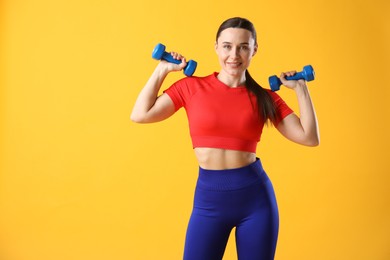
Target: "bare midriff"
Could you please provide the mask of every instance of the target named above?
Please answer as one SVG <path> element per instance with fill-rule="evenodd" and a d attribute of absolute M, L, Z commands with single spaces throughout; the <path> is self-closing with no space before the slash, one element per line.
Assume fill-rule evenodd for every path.
<path fill-rule="evenodd" d="M 256 154 L 252 152 L 239 151 L 216 148 L 210 148 L 198 147 L 194 149 L 194 150 L 200 167 L 204 169 L 215 170 L 231 169 L 243 167 L 255 162 L 256 158 Z"/>

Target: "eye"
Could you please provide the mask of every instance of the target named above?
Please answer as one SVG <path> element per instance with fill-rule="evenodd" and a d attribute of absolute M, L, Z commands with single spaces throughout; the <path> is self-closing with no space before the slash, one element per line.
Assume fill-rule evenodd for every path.
<path fill-rule="evenodd" d="M 231 46 L 229 45 L 223 45 L 223 48 L 229 50 L 231 49 Z"/>
<path fill-rule="evenodd" d="M 240 49 L 245 51 L 249 50 L 249 46 L 245 45 L 244 45 L 240 47 Z"/>

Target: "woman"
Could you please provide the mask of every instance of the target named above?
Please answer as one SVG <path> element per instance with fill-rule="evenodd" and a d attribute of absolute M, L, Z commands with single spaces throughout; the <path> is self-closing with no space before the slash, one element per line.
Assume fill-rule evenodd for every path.
<path fill-rule="evenodd" d="M 199 174 L 195 194 L 193 211 L 188 226 L 184 254 L 184 260 L 213 260 L 222 259 L 230 232 L 235 226 L 238 258 L 244 260 L 266 260 L 274 258 L 278 233 L 278 210 L 272 185 L 261 165 L 260 159 L 256 157 L 256 147 L 265 123 L 271 122 L 283 136 L 292 141 L 303 145 L 314 146 L 319 145 L 319 136 L 316 116 L 305 80 L 286 80 L 285 77 L 294 75 L 295 71 L 281 73 L 280 78 L 284 86 L 295 91 L 298 100 L 300 118 L 295 114 L 277 94 L 260 87 L 250 75 L 247 69 L 258 48 L 255 27 L 247 19 L 236 17 L 224 21 L 217 32 L 215 48 L 221 67 L 220 72 L 204 77 L 189 77 L 179 80 L 158 96 L 159 89 L 168 73 L 181 70 L 187 65 L 186 60 L 182 55 L 172 52 L 173 57 L 181 61 L 180 65 L 161 61 L 140 93 L 133 108 L 131 119 L 138 123 L 150 123 L 163 120 L 171 116 L 182 106 L 186 109 L 194 151 L 199 164 Z"/>

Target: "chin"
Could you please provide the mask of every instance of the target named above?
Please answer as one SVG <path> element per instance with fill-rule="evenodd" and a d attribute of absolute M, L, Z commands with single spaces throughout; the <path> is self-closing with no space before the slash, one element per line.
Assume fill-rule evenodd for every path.
<path fill-rule="evenodd" d="M 246 71 L 240 68 L 238 69 L 226 69 L 226 71 L 229 75 L 234 76 L 239 76 L 241 75 Z"/>

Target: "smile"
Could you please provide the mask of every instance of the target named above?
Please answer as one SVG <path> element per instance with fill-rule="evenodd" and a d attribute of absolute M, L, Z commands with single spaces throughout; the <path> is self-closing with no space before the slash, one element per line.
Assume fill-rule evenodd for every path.
<path fill-rule="evenodd" d="M 240 62 L 227 62 L 226 64 L 231 67 L 236 68 L 240 66 L 241 66 L 242 63 Z"/>

